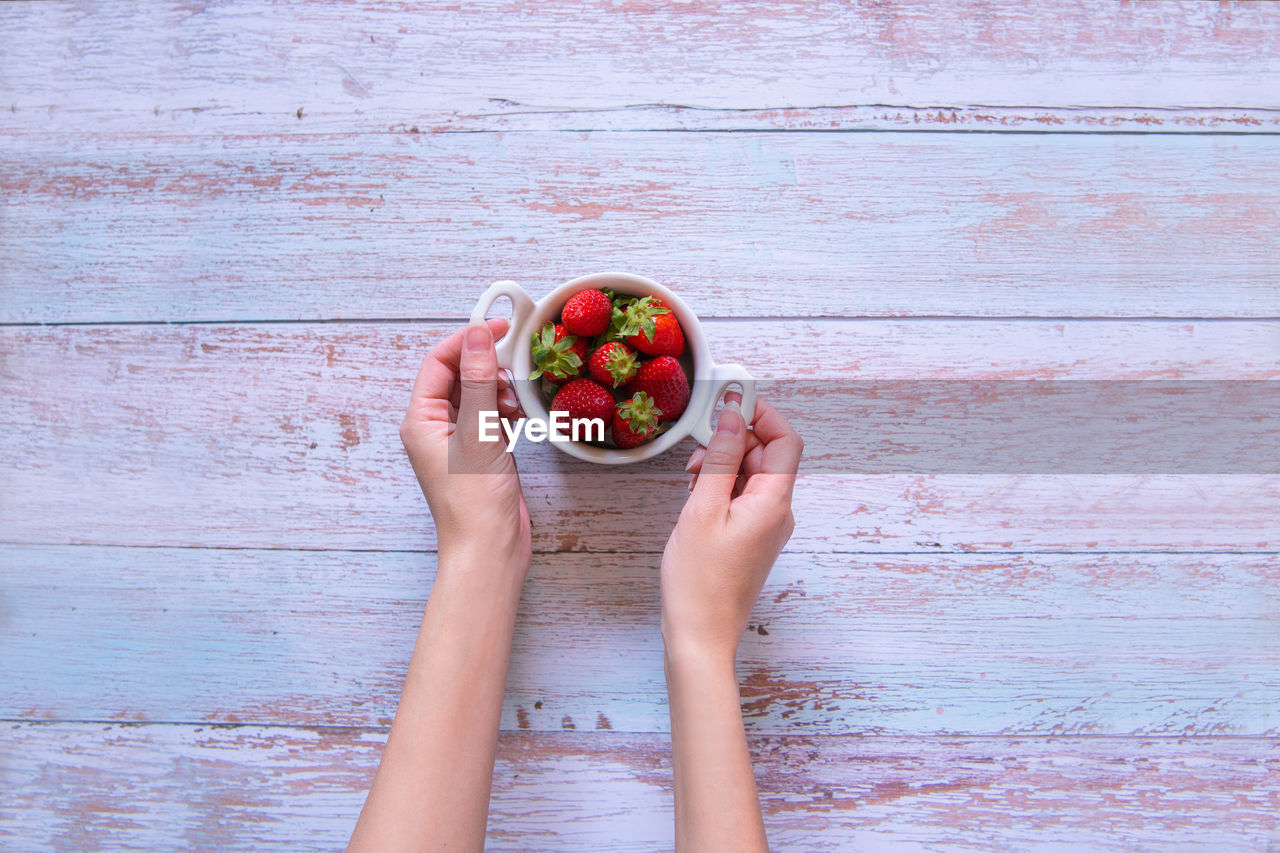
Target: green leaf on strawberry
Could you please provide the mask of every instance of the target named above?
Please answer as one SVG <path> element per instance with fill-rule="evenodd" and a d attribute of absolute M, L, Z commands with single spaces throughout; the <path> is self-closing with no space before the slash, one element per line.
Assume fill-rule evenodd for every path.
<path fill-rule="evenodd" d="M 643 391 L 634 393 L 630 398 L 617 403 L 611 427 L 611 433 L 615 444 L 620 448 L 626 449 L 637 446 L 649 440 L 656 433 L 662 412 L 656 405 L 652 397 Z"/>
<path fill-rule="evenodd" d="M 629 381 L 635 374 L 638 368 L 636 353 L 623 343 L 615 341 L 606 343 L 595 349 L 589 356 L 587 370 L 591 378 L 608 388 L 617 388 Z"/>
<path fill-rule="evenodd" d="M 631 337 L 642 333 L 651 338 L 655 330 L 654 316 L 670 313 L 669 309 L 655 303 L 653 297 L 647 296 L 630 303 L 622 312 L 622 317 L 616 333 L 622 338 Z M 613 328 L 613 322 L 618 322 L 617 310 L 611 323 L 610 332 Z"/>
<path fill-rule="evenodd" d="M 632 397 L 619 403 L 617 407 L 618 413 L 626 420 L 631 431 L 638 434 L 648 432 L 657 426 L 662 412 L 655 404 L 653 398 L 644 392 L 636 392 Z"/>
<path fill-rule="evenodd" d="M 528 378 L 533 381 L 544 375 L 562 380 L 568 377 L 576 376 L 580 371 L 583 363 L 582 358 L 575 349 L 578 340 L 576 336 L 566 334 L 557 339 L 555 324 L 547 322 L 540 331 L 532 336 L 531 354 L 534 367 Z"/>
<path fill-rule="evenodd" d="M 623 337 L 620 333 L 622 326 L 625 321 L 625 315 L 624 311 L 615 305 L 611 317 L 610 323 L 606 330 L 594 339 L 592 345 L 592 350 L 608 343 L 616 341 L 621 341 Z"/>

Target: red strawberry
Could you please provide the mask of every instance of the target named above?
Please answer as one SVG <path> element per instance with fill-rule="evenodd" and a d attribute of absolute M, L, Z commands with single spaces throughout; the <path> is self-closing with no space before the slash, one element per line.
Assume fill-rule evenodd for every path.
<path fill-rule="evenodd" d="M 561 385 L 580 375 L 588 356 L 589 341 L 570 334 L 563 324 L 553 324 L 549 322 L 533 337 L 531 352 L 534 368 L 528 377 L 532 381 L 544 375 L 553 383 Z"/>
<path fill-rule="evenodd" d="M 573 335 L 562 322 L 561 324 L 556 324 L 554 328 L 556 341 L 568 338 L 573 340 L 571 348 L 574 353 L 579 356 L 580 361 L 585 365 L 590 351 L 590 341 L 586 338 Z"/>
<path fill-rule="evenodd" d="M 655 328 L 652 333 L 642 332 L 627 338 L 627 342 L 639 351 L 649 355 L 677 356 L 683 353 L 685 345 L 682 329 L 672 313 L 656 315 L 653 319 Z"/>
<path fill-rule="evenodd" d="M 611 389 L 619 387 L 633 377 L 637 369 L 635 353 L 622 342 L 611 342 L 598 347 L 590 356 L 588 362 L 588 372 L 591 378 Z"/>
<path fill-rule="evenodd" d="M 600 290 L 583 290 L 570 297 L 563 306 L 561 320 L 572 334 L 589 337 L 602 333 L 609 325 L 613 311 L 613 306 L 608 296 Z"/>
<path fill-rule="evenodd" d="M 655 406 L 652 398 L 644 392 L 636 392 L 632 397 L 617 404 L 612 421 L 612 435 L 614 443 L 621 448 L 635 447 L 647 441 L 656 431 L 661 410 Z"/>
<path fill-rule="evenodd" d="M 556 392 L 549 410 L 567 412 L 571 424 L 577 421 L 596 419 L 607 425 L 613 417 L 615 406 L 613 396 L 606 388 L 589 379 L 581 378 L 569 382 Z M 588 427 L 584 432 L 591 435 L 592 430 Z"/>
<path fill-rule="evenodd" d="M 627 298 L 620 301 L 617 307 L 619 317 L 615 325 L 618 335 L 622 337 L 628 337 L 636 334 L 641 331 L 652 331 L 654 326 L 652 321 L 654 316 L 670 313 L 670 309 L 660 303 L 653 297 Z"/>
<path fill-rule="evenodd" d="M 661 412 L 660 420 L 669 421 L 677 419 L 684 411 L 689 401 L 690 391 L 688 380 L 681 365 L 674 357 L 663 355 L 642 364 L 635 376 L 623 391 L 629 395 L 633 395 L 637 392 L 644 392 L 652 398 Z"/>
<path fill-rule="evenodd" d="M 680 355 L 684 349 L 684 336 L 679 324 L 669 307 L 654 297 L 644 297 L 629 304 L 623 312 L 619 333 L 633 348 L 650 355 Z"/>

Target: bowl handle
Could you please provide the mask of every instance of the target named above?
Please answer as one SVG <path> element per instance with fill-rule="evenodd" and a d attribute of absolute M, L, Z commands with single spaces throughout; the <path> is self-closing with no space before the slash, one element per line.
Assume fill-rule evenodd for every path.
<path fill-rule="evenodd" d="M 510 369 L 518 339 L 522 337 L 525 323 L 535 310 L 535 303 L 522 287 L 513 281 L 504 280 L 493 283 L 480 297 L 471 315 L 470 322 L 474 324 L 484 323 L 487 313 L 498 298 L 505 296 L 511 300 L 513 306 L 509 329 L 505 336 L 495 344 L 499 368 Z"/>
<path fill-rule="evenodd" d="M 704 392 L 702 397 L 704 409 L 698 416 L 690 432 L 693 438 L 705 447 L 714 433 L 714 427 L 710 420 L 717 402 L 730 384 L 739 384 L 742 389 L 741 411 L 745 421 L 749 426 L 754 418 L 756 399 L 756 391 L 753 377 L 742 366 L 735 364 L 713 365 L 710 378 L 704 382 L 711 387 L 709 393 Z"/>

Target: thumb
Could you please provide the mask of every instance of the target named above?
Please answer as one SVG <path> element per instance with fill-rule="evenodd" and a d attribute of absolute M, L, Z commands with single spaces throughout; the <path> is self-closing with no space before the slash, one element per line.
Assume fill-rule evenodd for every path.
<path fill-rule="evenodd" d="M 729 502 L 740 469 L 746 446 L 746 426 L 738 402 L 728 402 L 722 410 L 717 425 L 717 429 L 707 446 L 705 455 L 693 492 L 694 499 Z"/>
<path fill-rule="evenodd" d="M 491 331 L 485 324 L 469 326 L 465 331 L 459 369 L 460 389 L 458 412 L 458 430 L 463 436 L 475 438 L 479 431 L 479 412 L 484 411 L 497 411 L 497 382 L 498 376 L 497 359 Z"/>

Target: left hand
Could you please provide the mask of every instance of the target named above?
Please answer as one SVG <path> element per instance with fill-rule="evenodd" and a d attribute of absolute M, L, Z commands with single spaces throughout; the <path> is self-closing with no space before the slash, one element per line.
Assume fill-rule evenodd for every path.
<path fill-rule="evenodd" d="M 505 441 L 479 442 L 479 412 L 496 410 L 503 419 L 522 417 L 518 402 L 509 383 L 499 376 L 494 341 L 507 333 L 507 321 L 493 318 L 483 326 L 469 326 L 440 342 L 426 357 L 418 373 L 409 407 L 399 432 L 435 522 L 441 566 L 454 562 L 469 565 L 483 565 L 514 574 L 522 581 L 531 560 L 530 522 L 513 456 L 505 450 Z"/>
<path fill-rule="evenodd" d="M 752 609 L 773 564 L 795 527 L 790 503 L 804 442 L 781 414 L 762 399 L 758 400 L 751 430 L 741 415 L 739 394 L 729 392 L 715 433 L 705 449 L 696 449 L 688 467 L 694 471 L 689 498 L 666 545 L 661 566 L 662 609 L 661 624 L 668 657 L 692 654 L 731 664 Z"/>

